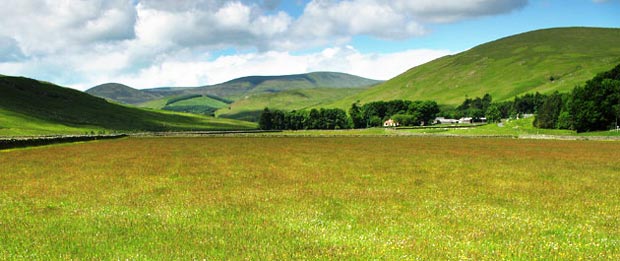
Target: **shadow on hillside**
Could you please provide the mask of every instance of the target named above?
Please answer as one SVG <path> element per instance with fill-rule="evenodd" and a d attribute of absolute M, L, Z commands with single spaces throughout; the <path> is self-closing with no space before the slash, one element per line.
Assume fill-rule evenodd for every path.
<path fill-rule="evenodd" d="M 254 122 L 258 122 L 262 110 L 254 110 L 250 111 L 245 111 L 237 113 L 229 114 L 223 114 L 218 117 L 239 120 Z"/>

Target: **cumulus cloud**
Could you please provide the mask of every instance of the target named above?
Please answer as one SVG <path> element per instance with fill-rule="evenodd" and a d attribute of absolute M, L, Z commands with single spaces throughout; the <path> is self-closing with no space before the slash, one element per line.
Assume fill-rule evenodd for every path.
<path fill-rule="evenodd" d="M 246 5 L 240 2 L 230 1 L 199 1 L 192 4 L 181 5 L 166 9 L 168 1 L 151 2 L 140 3 L 136 6 L 140 19 L 136 27 L 139 39 L 149 42 L 162 42 L 184 46 L 207 46 L 215 48 L 233 47 L 238 48 L 256 48 L 266 51 L 270 45 L 270 41 L 287 30 L 292 19 L 289 15 L 282 11 L 269 15 L 264 15 L 258 5 Z"/>
<path fill-rule="evenodd" d="M 322 0 L 312 0 L 306 7 L 303 14 L 292 27 L 292 39 L 300 39 L 305 42 L 314 41 L 320 43 L 334 39 L 347 38 L 351 36 L 362 34 L 387 39 L 400 39 L 418 36 L 428 33 L 425 24 L 430 23 L 447 23 L 481 16 L 501 14 L 524 7 L 528 0 L 510 0 L 506 1 L 486 0 L 447 0 L 443 1 L 427 0 L 346 0 L 342 1 Z"/>
<path fill-rule="evenodd" d="M 379 53 L 364 54 L 351 46 L 338 46 L 324 49 L 313 53 L 298 55 L 283 51 L 272 51 L 261 53 L 254 53 L 226 55 L 211 59 L 189 59 L 191 53 L 185 52 L 180 52 L 160 58 L 157 62 L 137 71 L 127 72 L 110 68 L 97 66 L 88 68 L 82 68 L 79 74 L 88 76 L 71 86 L 80 89 L 86 89 L 100 83 L 116 81 L 138 88 L 169 86 L 199 86 L 207 84 L 216 84 L 240 77 L 252 75 L 278 75 L 303 73 L 317 71 L 334 71 L 343 72 L 375 79 L 387 80 L 413 67 L 451 53 L 447 50 L 432 50 L 422 49 L 383 54 Z M 123 56 L 107 56 L 101 55 L 96 64 L 113 64 L 122 62 Z"/>
<path fill-rule="evenodd" d="M 14 38 L 26 55 L 43 55 L 85 45 L 102 43 L 134 38 L 133 25 L 136 19 L 136 11 L 130 1 L 116 0 L 66 1 L 25 0 L 4 2 L 0 12 L 0 34 Z"/>
<path fill-rule="evenodd" d="M 24 58 L 24 56 L 17 42 L 14 38 L 3 36 L 0 35 L 0 62 L 5 62 L 16 61 L 20 60 Z"/>
<path fill-rule="evenodd" d="M 528 0 L 448 0 L 444 1 L 424 0 L 312 0 L 306 3 L 301 13 L 293 15 L 277 8 L 284 2 L 277 0 L 21 0 L 3 2 L 0 19 L 0 74 L 19 74 L 81 88 L 107 81 L 126 82 L 137 87 L 168 86 L 192 86 L 223 81 L 244 75 L 301 73 L 318 70 L 342 71 L 372 78 L 386 79 L 424 61 L 445 55 L 448 51 L 416 50 L 387 54 L 366 54 L 347 46 L 355 35 L 396 40 L 429 34 L 428 25 L 435 23 L 448 23 L 482 16 L 506 13 L 524 6 Z M 210 56 L 218 51 L 231 49 L 244 54 L 215 57 Z M 294 55 L 290 52 L 309 49 L 323 51 L 302 55 Z"/>

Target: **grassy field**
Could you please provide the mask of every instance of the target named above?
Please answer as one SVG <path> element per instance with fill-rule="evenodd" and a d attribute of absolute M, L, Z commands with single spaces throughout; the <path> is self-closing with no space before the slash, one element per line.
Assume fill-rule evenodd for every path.
<path fill-rule="evenodd" d="M 0 152 L 0 259 L 307 259 L 320 258 L 343 259 L 473 259 L 478 260 L 529 259 L 620 259 L 620 152 L 620 142 L 550 141 L 500 139 L 408 137 L 270 138 L 223 138 L 136 138 L 24 149 Z"/>
<path fill-rule="evenodd" d="M 460 128 L 441 128 L 441 126 L 435 126 L 431 129 L 400 129 L 394 130 L 386 129 L 386 134 L 406 134 L 410 133 L 415 134 L 440 134 L 464 136 L 507 136 L 516 137 L 520 135 L 543 135 L 566 136 L 620 136 L 620 132 L 614 131 L 606 131 L 579 133 L 571 130 L 549 129 L 541 129 L 533 126 L 534 117 L 522 119 L 513 119 L 507 120 L 500 124 L 494 123 L 476 127 L 471 127 L 467 124 L 463 124 Z"/>

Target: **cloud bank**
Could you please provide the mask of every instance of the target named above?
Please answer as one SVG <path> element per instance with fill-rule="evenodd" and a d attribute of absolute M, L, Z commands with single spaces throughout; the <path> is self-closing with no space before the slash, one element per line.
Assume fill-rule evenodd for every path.
<path fill-rule="evenodd" d="M 429 33 L 428 26 L 505 13 L 524 7 L 528 0 L 497 1 L 489 0 L 449 0 L 443 1 L 421 0 L 314 0 L 304 3 L 300 13 L 295 15 L 288 10 L 279 8 L 281 1 L 273 0 L 248 1 L 201 0 L 22 0 L 3 3 L 0 15 L 0 74 L 24 75 L 84 89 L 103 82 L 116 81 L 139 87 L 170 86 L 191 86 L 217 83 L 244 75 L 301 73 L 318 70 L 340 71 L 378 79 L 387 79 L 411 67 L 449 53 L 447 50 L 412 50 L 389 54 L 361 53 L 349 44 L 354 36 L 363 35 L 379 39 L 398 40 L 421 36 Z"/>

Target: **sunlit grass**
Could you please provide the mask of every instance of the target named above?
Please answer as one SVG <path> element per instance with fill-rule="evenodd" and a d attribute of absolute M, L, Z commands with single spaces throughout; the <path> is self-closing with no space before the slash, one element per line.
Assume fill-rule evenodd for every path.
<path fill-rule="evenodd" d="M 620 259 L 620 249 L 620 142 L 550 141 L 431 137 L 243 138 L 134 138 L 0 152 L 0 259 L 59 259 L 306 259 L 321 258 L 344 259 L 536 259 Z"/>
<path fill-rule="evenodd" d="M 444 128 L 422 129 L 412 129 L 398 130 L 406 133 L 414 133 L 419 134 L 423 133 L 434 134 L 461 135 L 485 135 L 506 136 L 533 135 L 552 135 L 569 136 L 578 134 L 574 131 L 569 130 L 543 129 L 537 128 L 533 126 L 534 117 L 529 118 L 504 120 L 504 122 L 500 124 L 496 123 L 491 123 L 481 126 L 473 127 L 469 127 L 466 125 L 461 126 L 461 128 Z"/>

